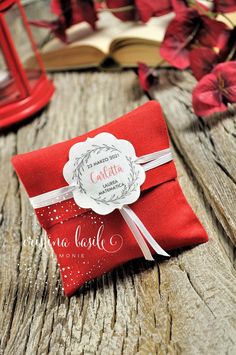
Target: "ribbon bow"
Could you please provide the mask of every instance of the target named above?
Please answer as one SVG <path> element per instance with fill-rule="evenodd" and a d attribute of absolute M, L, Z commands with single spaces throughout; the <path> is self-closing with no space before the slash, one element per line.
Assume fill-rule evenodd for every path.
<path fill-rule="evenodd" d="M 128 205 L 124 205 L 123 207 L 119 209 L 120 212 L 135 238 L 146 260 L 154 260 L 151 253 L 147 243 L 154 249 L 157 254 L 165 256 L 169 256 L 169 254 L 165 252 L 152 236 L 139 218 L 134 212 Z M 30 201 L 34 209 L 44 207 L 73 198 L 73 192 L 76 187 L 68 185 L 61 188 L 30 198 Z M 144 171 L 147 171 L 169 162 L 173 159 L 170 147 L 169 148 L 139 157 L 135 162 L 142 165 Z"/>

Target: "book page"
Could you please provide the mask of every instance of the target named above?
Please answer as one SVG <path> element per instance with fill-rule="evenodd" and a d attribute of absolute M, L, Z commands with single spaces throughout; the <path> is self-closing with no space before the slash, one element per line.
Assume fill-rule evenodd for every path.
<path fill-rule="evenodd" d="M 123 22 L 118 19 L 108 12 L 103 13 L 99 14 L 99 19 L 97 22 L 97 30 L 95 31 L 85 22 L 77 24 L 68 29 L 67 33 L 70 45 L 64 43 L 57 38 L 55 38 L 47 43 L 43 48 L 42 52 L 47 52 L 56 50 L 61 49 L 68 46 L 72 47 L 79 46 L 90 46 L 94 47 L 107 54 L 109 53 L 109 49 L 112 39 L 125 31 L 130 28 L 134 27 L 134 22 Z"/>
<path fill-rule="evenodd" d="M 90 46 L 98 49 L 105 54 L 109 54 L 110 45 L 114 40 L 126 38 L 137 38 L 151 40 L 161 42 L 164 36 L 165 31 L 170 21 L 175 15 L 172 13 L 162 16 L 156 18 L 152 18 L 145 24 L 138 22 L 123 22 L 118 19 L 109 12 L 104 12 L 99 15 L 99 19 L 97 22 L 97 30 L 95 31 L 85 22 L 77 24 L 67 30 L 68 39 L 70 44 L 68 45 L 64 43 L 57 38 L 55 38 L 46 44 L 43 48 L 42 52 L 47 52 L 61 49 L 67 46 L 73 47 L 78 46 Z"/>
<path fill-rule="evenodd" d="M 228 13 L 227 12 L 226 17 L 220 14 L 217 16 L 217 20 L 218 20 L 225 23 L 230 27 L 232 28 L 233 27 L 232 25 L 233 23 L 235 27 L 236 25 L 236 12 L 230 12 L 232 13 Z"/>
<path fill-rule="evenodd" d="M 137 38 L 147 40 L 154 41 L 158 43 L 162 42 L 168 25 L 170 21 L 175 17 L 174 13 L 170 13 L 159 17 L 154 17 L 149 20 L 146 24 L 140 23 L 136 23 L 131 27 L 127 29 L 113 38 L 113 41 L 119 41 L 124 39 L 128 39 Z"/>

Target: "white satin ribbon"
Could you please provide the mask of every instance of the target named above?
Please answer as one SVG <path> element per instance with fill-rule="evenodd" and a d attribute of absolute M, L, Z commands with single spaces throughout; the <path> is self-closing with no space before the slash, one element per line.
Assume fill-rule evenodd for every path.
<path fill-rule="evenodd" d="M 126 205 L 120 209 L 120 212 L 133 234 L 146 260 L 154 260 L 152 256 L 149 248 L 146 242 L 147 241 L 157 254 L 165 256 L 169 256 L 159 245 L 151 235 L 146 228 L 142 222 L 134 212 L 131 208 Z M 73 198 L 73 190 L 76 189 L 76 185 L 68 185 L 61 188 L 41 194 L 37 196 L 30 198 L 30 201 L 34 209 L 40 208 L 48 206 Z M 172 154 L 170 148 L 168 148 L 163 150 L 142 156 L 137 159 L 135 163 L 141 164 L 145 171 L 147 171 L 164 164 L 172 160 Z"/>
<path fill-rule="evenodd" d="M 61 188 L 38 195 L 29 199 L 34 209 L 46 207 L 52 205 L 56 203 L 62 202 L 69 199 L 73 198 L 73 192 L 76 187 L 72 185 L 68 185 Z"/>
<path fill-rule="evenodd" d="M 155 251 L 158 254 L 164 256 L 170 256 L 169 254 L 165 252 L 155 240 L 146 228 L 145 226 L 139 218 L 134 212 L 131 208 L 126 205 L 121 209 L 120 210 L 121 215 L 122 215 L 133 234 L 146 260 L 154 260 L 152 256 L 148 246 L 145 241 L 146 238 L 146 240 L 151 246 Z"/>
<path fill-rule="evenodd" d="M 29 199 L 34 209 L 46 207 L 51 205 L 57 203 L 73 198 L 73 190 L 76 189 L 76 185 L 68 185 L 61 188 L 38 195 Z M 141 164 L 145 171 L 147 171 L 154 168 L 164 164 L 172 160 L 172 154 L 170 148 L 166 149 L 139 157 L 136 161 L 137 163 Z"/>
<path fill-rule="evenodd" d="M 167 149 L 152 153 L 148 154 L 138 158 L 136 161 L 136 163 L 143 164 L 142 167 L 143 167 L 145 171 L 147 171 L 164 164 L 172 160 L 172 154 L 170 148 L 167 148 Z"/>

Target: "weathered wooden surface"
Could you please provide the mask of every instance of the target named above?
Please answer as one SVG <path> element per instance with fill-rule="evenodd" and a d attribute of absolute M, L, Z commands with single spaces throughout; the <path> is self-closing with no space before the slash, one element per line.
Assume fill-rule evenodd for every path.
<path fill-rule="evenodd" d="M 107 122 L 147 101 L 139 88 L 136 76 L 133 72 L 128 71 L 121 73 L 101 73 L 91 72 L 59 74 L 52 76 L 58 89 L 50 105 L 35 119 L 15 131 L 0 137 L 0 235 L 1 247 L 0 270 L 1 274 L 0 307 L 1 350 L 3 354 L 34 354 L 165 354 L 236 354 L 236 322 L 235 310 L 236 302 L 236 282 L 234 266 L 234 248 L 224 229 L 219 222 L 224 214 L 228 215 L 227 204 L 220 213 L 215 202 L 203 193 L 205 188 L 198 176 L 203 158 L 209 161 L 209 155 L 203 156 L 202 151 L 206 151 L 208 129 L 202 131 L 201 136 L 206 137 L 204 141 L 198 138 L 197 147 L 200 152 L 200 158 L 192 162 L 174 130 L 174 121 L 168 116 L 171 131 L 180 151 L 175 152 L 175 156 L 180 182 L 187 197 L 193 208 L 208 231 L 210 239 L 208 243 L 190 249 L 175 251 L 171 259 L 163 262 L 148 263 L 141 259 L 129 263 L 86 285 L 77 296 L 66 299 L 62 293 L 59 273 L 53 253 L 46 243 L 24 190 L 13 171 L 10 162 L 11 155 L 28 151 L 73 137 Z M 185 139 L 189 144 L 189 152 L 196 144 L 194 136 L 198 137 L 199 131 L 186 130 Z M 226 143 L 218 148 L 218 155 L 226 160 L 232 159 L 232 152 L 226 153 Z M 211 191 L 219 186 L 218 180 L 211 177 Z M 210 169 L 205 169 L 205 180 L 213 167 L 209 164 Z M 179 100 L 186 100 L 183 92 Z M 169 110 L 173 113 L 169 97 Z M 180 124 L 176 119 L 176 126 L 180 130 Z M 177 118 L 181 120 L 181 109 Z M 188 127 L 187 123 L 182 122 L 183 127 Z"/>
<path fill-rule="evenodd" d="M 191 105 L 192 90 L 196 82 L 190 73 L 173 70 L 162 70 L 160 73 L 160 84 L 151 90 L 150 95 L 160 101 L 163 107 L 171 134 L 186 162 L 191 168 L 203 190 L 210 204 L 213 208 L 219 220 L 234 244 L 236 243 L 236 115 L 234 109 L 230 112 L 216 115 L 212 118 L 204 119 L 198 119 L 193 113 Z"/>

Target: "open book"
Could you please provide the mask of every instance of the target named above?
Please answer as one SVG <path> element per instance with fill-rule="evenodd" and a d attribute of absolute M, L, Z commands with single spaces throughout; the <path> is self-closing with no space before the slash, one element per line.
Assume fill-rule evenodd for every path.
<path fill-rule="evenodd" d="M 151 66 L 155 66 L 162 61 L 159 51 L 159 47 L 164 37 L 165 32 L 169 22 L 174 17 L 173 13 L 151 19 L 146 25 L 138 22 L 122 22 L 109 13 L 102 13 L 97 24 L 97 30 L 93 31 L 87 23 L 81 23 L 73 26 L 67 31 L 69 44 L 65 44 L 56 38 L 48 42 L 41 50 L 42 57 L 47 70 L 59 70 L 68 69 L 85 68 L 114 65 L 122 67 L 133 67 L 137 66 L 137 62 L 144 62 Z M 29 67 L 34 67 L 34 59 L 32 57 L 28 62 Z"/>

